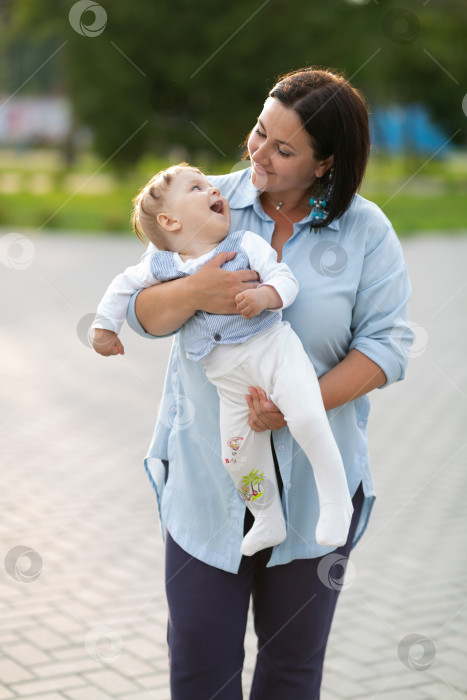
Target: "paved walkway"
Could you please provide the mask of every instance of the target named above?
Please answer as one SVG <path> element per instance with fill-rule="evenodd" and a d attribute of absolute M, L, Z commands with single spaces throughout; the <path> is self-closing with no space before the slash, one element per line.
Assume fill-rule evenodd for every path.
<path fill-rule="evenodd" d="M 132 239 L 48 236 L 17 238 L 0 236 L 1 361 L 0 372 L 0 437 L 2 469 L 0 534 L 3 565 L 0 575 L 0 699 L 57 700 L 169 700 L 165 636 L 166 614 L 163 586 L 163 555 L 154 496 L 141 463 L 154 425 L 170 341 L 149 342 L 124 329 L 125 358 L 100 359 L 85 344 L 87 321 L 109 278 L 140 255 L 140 244 Z M 465 360 L 467 291 L 467 237 L 433 236 L 403 242 L 414 287 L 411 315 L 417 335 L 406 382 L 374 393 L 370 425 L 372 465 L 378 498 L 367 533 L 355 550 L 341 596 L 328 649 L 322 700 L 407 700 L 467 698 L 467 575 L 465 494 L 467 490 L 467 364 Z M 244 684 L 247 692 L 254 662 L 255 639 L 249 626 Z"/>

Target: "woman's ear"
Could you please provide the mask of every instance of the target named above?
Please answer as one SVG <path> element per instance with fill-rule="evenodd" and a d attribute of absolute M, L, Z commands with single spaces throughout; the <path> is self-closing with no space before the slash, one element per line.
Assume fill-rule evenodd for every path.
<path fill-rule="evenodd" d="M 175 232 L 181 229 L 181 222 L 174 218 L 167 213 L 163 212 L 157 215 L 157 221 L 160 226 L 164 229 L 171 232 Z"/>
<path fill-rule="evenodd" d="M 323 176 L 329 169 L 333 167 L 334 163 L 334 155 L 330 155 L 327 159 L 320 161 L 318 166 L 315 171 L 315 176 L 319 178 Z"/>

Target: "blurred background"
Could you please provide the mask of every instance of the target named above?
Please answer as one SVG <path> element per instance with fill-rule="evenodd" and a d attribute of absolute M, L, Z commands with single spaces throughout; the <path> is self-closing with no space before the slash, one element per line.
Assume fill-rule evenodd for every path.
<path fill-rule="evenodd" d="M 373 141 L 371 161 L 361 193 L 381 206 L 399 234 L 467 229 L 464 204 L 467 186 L 466 130 L 467 98 L 467 62 L 462 54 L 467 32 L 467 5 L 464 0 L 419 0 L 401 4 L 379 0 L 335 0 L 329 4 L 295 0 L 238 1 L 225 4 L 207 0 L 168 2 L 122 0 L 110 2 L 47 0 L 1 0 L 0 11 L 0 227 L 33 230 L 127 232 L 132 197 L 149 176 L 167 164 L 186 159 L 215 174 L 241 167 L 242 141 L 254 123 L 269 89 L 279 74 L 310 64 L 341 70 L 366 96 L 370 107 Z"/>

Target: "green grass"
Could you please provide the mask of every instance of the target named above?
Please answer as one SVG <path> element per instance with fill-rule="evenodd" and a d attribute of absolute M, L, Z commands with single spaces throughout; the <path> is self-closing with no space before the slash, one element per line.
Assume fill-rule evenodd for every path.
<path fill-rule="evenodd" d="M 54 192 L 44 195 L 37 195 L 23 192 L 8 195 L 0 194 L 0 225 L 11 228 L 50 229 L 60 230 L 118 232 L 130 231 L 131 199 L 135 192 L 134 188 L 119 188 L 113 192 L 99 195 L 79 194 L 74 196 L 67 192 Z"/>
<path fill-rule="evenodd" d="M 0 224 L 3 228 L 90 232 L 130 232 L 131 201 L 138 190 L 154 172 L 166 166 L 168 162 L 150 157 L 146 158 L 123 180 L 118 178 L 110 171 L 100 170 L 99 161 L 91 153 L 83 154 L 71 172 L 65 172 L 56 152 L 34 152 L 30 154 L 2 154 L 0 172 Z M 416 158 L 389 158 L 373 154 L 360 193 L 380 206 L 391 221 L 399 235 L 433 231 L 467 231 L 467 158 L 463 156 L 448 160 L 439 161 Z M 42 194 L 33 194 L 32 182 L 36 177 L 48 179 L 50 190 Z M 222 162 L 216 167 L 205 167 L 206 173 L 229 172 L 231 165 Z M 10 193 L 5 183 L 13 177 L 20 180 L 19 191 Z M 79 186 L 66 181 L 70 176 L 79 177 L 86 186 L 79 192 Z"/>
<path fill-rule="evenodd" d="M 391 222 L 396 232 L 401 236 L 423 232 L 458 232 L 467 233 L 467 215 L 466 196 L 459 193 L 442 195 L 435 197 L 428 197 L 400 194 L 386 204 L 388 198 L 387 194 L 374 195 L 370 198 L 382 208 L 384 212 Z"/>
<path fill-rule="evenodd" d="M 69 194 L 52 193 L 46 196 L 23 193 L 8 195 L 0 195 L 0 225 L 5 228 L 24 228 L 40 230 L 67 230 L 87 232 L 130 232 L 131 199 L 135 190 L 121 188 L 119 191 L 98 196 L 88 195 L 77 195 L 64 204 L 70 196 Z M 465 195 L 455 193 L 429 197 L 399 194 L 389 201 L 390 193 L 375 193 L 371 195 L 363 194 L 380 206 L 388 217 L 399 235 L 405 235 L 419 232 L 438 231 L 467 231 L 466 199 Z"/>

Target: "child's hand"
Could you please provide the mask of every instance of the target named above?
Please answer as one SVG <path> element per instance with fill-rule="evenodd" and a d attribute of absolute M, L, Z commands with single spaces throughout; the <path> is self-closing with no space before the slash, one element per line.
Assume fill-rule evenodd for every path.
<path fill-rule="evenodd" d="M 93 347 L 96 352 L 104 356 L 110 356 L 119 354 L 124 355 L 124 348 L 117 334 L 112 331 L 104 329 L 94 329 L 93 342 Z"/>
<path fill-rule="evenodd" d="M 265 300 L 261 291 L 265 288 L 261 287 L 260 288 L 247 290 L 236 295 L 235 300 L 237 308 L 242 317 L 247 319 L 252 318 L 262 312 L 266 307 Z"/>
<path fill-rule="evenodd" d="M 271 285 L 262 285 L 254 289 L 247 290 L 236 295 L 235 300 L 237 309 L 243 318 L 249 319 L 259 314 L 266 309 L 274 309 L 282 307 L 282 299 L 276 290 Z"/>

